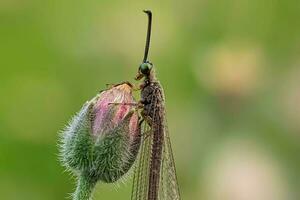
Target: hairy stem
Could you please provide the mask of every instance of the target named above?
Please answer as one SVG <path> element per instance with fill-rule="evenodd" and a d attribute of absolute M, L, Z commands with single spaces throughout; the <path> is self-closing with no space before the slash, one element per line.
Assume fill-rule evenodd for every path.
<path fill-rule="evenodd" d="M 73 195 L 73 200 L 91 200 L 92 193 L 94 188 L 96 184 L 96 181 L 92 180 L 88 177 L 82 174 L 81 174 L 78 179 L 77 186 L 75 193 Z"/>

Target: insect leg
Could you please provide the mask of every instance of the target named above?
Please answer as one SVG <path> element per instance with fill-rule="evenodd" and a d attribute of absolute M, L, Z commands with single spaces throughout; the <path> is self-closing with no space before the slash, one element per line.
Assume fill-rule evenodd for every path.
<path fill-rule="evenodd" d="M 111 104 L 116 105 L 125 105 L 134 106 L 138 108 L 136 109 L 143 109 L 144 106 L 143 103 L 140 102 L 136 103 L 117 103 L 111 102 L 113 103 L 108 103 L 109 105 L 113 105 Z"/>
<path fill-rule="evenodd" d="M 139 121 L 139 127 L 141 127 L 142 123 L 146 120 L 144 118 L 140 118 L 142 119 Z"/>
<path fill-rule="evenodd" d="M 154 133 L 150 130 L 144 133 L 145 136 L 144 139 L 145 140 L 153 134 Z"/>
<path fill-rule="evenodd" d="M 143 133 L 144 137 L 144 141 L 145 140 L 154 133 L 152 131 L 151 129 Z M 139 122 L 139 127 L 141 127 L 142 123 L 146 120 L 144 119 L 146 118 L 142 117 Z"/>

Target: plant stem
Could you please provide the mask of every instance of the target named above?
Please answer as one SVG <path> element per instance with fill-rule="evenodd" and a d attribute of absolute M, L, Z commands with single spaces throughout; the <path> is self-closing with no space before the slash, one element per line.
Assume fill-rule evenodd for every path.
<path fill-rule="evenodd" d="M 75 193 L 73 195 L 73 200 L 91 200 L 92 193 L 94 188 L 96 184 L 96 181 L 93 180 L 83 174 L 81 174 L 78 179 L 77 186 Z"/>

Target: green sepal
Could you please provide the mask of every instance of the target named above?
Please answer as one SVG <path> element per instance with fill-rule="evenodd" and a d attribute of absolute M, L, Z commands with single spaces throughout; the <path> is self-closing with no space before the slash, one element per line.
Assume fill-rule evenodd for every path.
<path fill-rule="evenodd" d="M 94 162 L 95 172 L 97 172 L 98 177 L 101 181 L 109 183 L 117 181 L 120 178 L 127 172 L 132 165 L 135 159 L 136 155 L 132 149 L 138 148 L 136 143 L 133 148 L 132 140 L 131 142 L 128 134 L 129 130 L 130 119 L 134 113 L 134 111 L 129 112 L 118 126 L 106 133 L 102 133 L 103 137 L 98 139 L 95 145 L 94 154 L 95 155 Z M 137 142 L 138 146 L 140 144 Z"/>
<path fill-rule="evenodd" d="M 67 128 L 63 131 L 63 135 L 61 149 L 61 154 L 62 162 L 69 168 L 73 170 L 80 171 L 84 171 L 89 170 L 92 165 L 93 151 L 93 147 L 94 143 L 90 132 L 91 128 L 90 115 L 90 110 L 93 104 L 94 103 L 88 102 L 82 107 L 79 113 L 75 115 L 69 124 Z"/>

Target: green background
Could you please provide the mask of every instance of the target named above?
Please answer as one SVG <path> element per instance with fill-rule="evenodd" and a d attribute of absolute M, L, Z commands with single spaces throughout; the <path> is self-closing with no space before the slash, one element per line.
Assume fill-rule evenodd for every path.
<path fill-rule="evenodd" d="M 61 167 L 57 157 L 58 133 L 78 110 L 85 101 L 91 98 L 108 83 L 117 83 L 124 80 L 132 81 L 143 55 L 147 18 L 141 11 L 146 8 L 153 10 L 153 35 L 149 58 L 155 65 L 158 76 L 165 90 L 168 122 L 182 195 L 183 199 L 230 200 L 299 200 L 300 174 L 300 57 L 300 0 L 234 0 L 146 1 L 129 1 L 87 0 L 83 1 L 59 0 L 0 0 L 0 8 L 0 199 L 12 200 L 51 200 L 66 199 L 74 189 L 75 179 Z M 131 179 L 124 184 L 110 185 L 98 184 L 94 199 L 130 199 Z"/>

